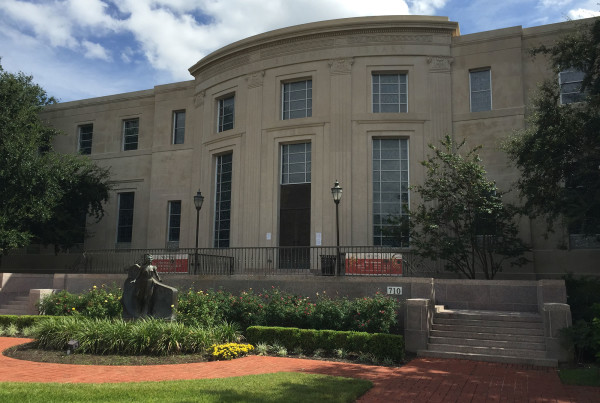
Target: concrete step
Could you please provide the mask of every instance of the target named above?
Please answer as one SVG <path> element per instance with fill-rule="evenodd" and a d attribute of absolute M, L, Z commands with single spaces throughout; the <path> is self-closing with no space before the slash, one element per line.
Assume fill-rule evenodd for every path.
<path fill-rule="evenodd" d="M 24 301 L 20 301 L 12 300 L 0 305 L 0 307 L 3 306 L 26 306 L 30 303 L 29 302 L 28 300 Z"/>
<path fill-rule="evenodd" d="M 29 295 L 22 296 L 21 294 L 17 296 L 13 296 L 11 300 L 7 301 L 0 305 L 0 315 L 24 315 L 29 314 Z"/>
<path fill-rule="evenodd" d="M 494 355 L 512 357 L 537 358 L 546 358 L 546 350 L 529 350 L 510 348 L 489 347 L 485 347 L 462 345 L 434 344 L 428 343 L 427 351 L 435 351 L 459 353 Z"/>
<path fill-rule="evenodd" d="M 447 352 L 439 351 L 419 350 L 416 354 L 420 357 L 448 358 L 457 359 L 464 359 L 476 361 L 493 362 L 516 364 L 537 366 L 546 367 L 558 367 L 558 361 L 554 359 L 542 358 L 517 357 L 513 356 L 489 355 L 478 353 L 467 353 Z"/>
<path fill-rule="evenodd" d="M 507 320 L 498 320 L 476 319 L 447 318 L 434 316 L 433 323 L 438 324 L 452 325 L 469 326 L 495 327 L 512 328 L 542 328 L 542 322 L 511 321 Z"/>
<path fill-rule="evenodd" d="M 512 349 L 536 350 L 545 351 L 546 348 L 545 343 L 541 342 L 536 343 L 532 343 L 517 341 L 496 340 L 480 339 L 445 337 L 437 337 L 433 336 L 429 338 L 429 343 L 434 344 L 441 344 L 463 346 L 486 347 L 490 347 L 508 349 L 514 348 Z"/>
<path fill-rule="evenodd" d="M 501 334 L 517 335 L 536 336 L 543 336 L 544 334 L 542 328 L 528 329 L 530 328 L 510 328 L 494 326 L 471 326 L 435 324 L 432 325 L 432 330 L 442 331 L 459 332 L 478 333 Z"/>
<path fill-rule="evenodd" d="M 544 344 L 545 340 L 543 336 L 515 335 L 511 334 L 499 333 L 463 332 L 457 331 L 452 331 L 430 330 L 430 337 L 443 337 L 461 339 L 479 339 L 497 341 L 513 342 L 536 343 L 540 343 Z"/>
<path fill-rule="evenodd" d="M 542 322 L 541 315 L 537 313 L 527 312 L 488 311 L 480 310 L 469 310 L 443 309 L 438 307 L 435 316 L 436 318 L 453 319 L 485 320 L 500 321 L 525 322 Z"/>
<path fill-rule="evenodd" d="M 26 315 L 30 314 L 28 309 L 24 308 L 0 308 L 0 315 Z"/>

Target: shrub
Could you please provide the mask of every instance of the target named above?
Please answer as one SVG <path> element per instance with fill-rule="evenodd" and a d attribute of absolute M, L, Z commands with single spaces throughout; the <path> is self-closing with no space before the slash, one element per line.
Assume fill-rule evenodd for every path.
<path fill-rule="evenodd" d="M 397 300 L 378 293 L 373 297 L 368 297 L 351 300 L 344 298 L 332 299 L 324 295 L 314 300 L 282 291 L 275 287 L 257 294 L 251 289 L 241 292 L 238 296 L 222 291 L 190 291 L 180 296 L 178 312 L 178 319 L 187 324 L 209 324 L 215 321 L 225 320 L 239 324 L 243 328 L 258 325 L 320 329 L 365 331 L 372 332 L 390 332 L 395 324 L 399 306 Z"/>
<path fill-rule="evenodd" d="M 214 359 L 221 360 L 229 360 L 243 356 L 254 350 L 254 346 L 250 344 L 230 343 L 214 345 L 212 347 L 212 355 Z"/>
<path fill-rule="evenodd" d="M 219 301 L 210 293 L 205 293 L 202 291 L 197 291 L 189 290 L 187 293 L 179 295 L 177 313 L 177 319 L 187 325 L 211 326 L 223 319 Z"/>
<path fill-rule="evenodd" d="M 121 290 L 114 286 L 110 288 L 102 284 L 101 287 L 93 286 L 89 291 L 79 294 L 73 294 L 63 290 L 57 293 L 51 294 L 42 299 L 38 304 L 38 308 L 41 314 L 55 316 L 81 315 L 92 318 L 116 318 L 121 316 L 122 308 L 120 300 L 122 295 Z"/>
<path fill-rule="evenodd" d="M 576 321 L 572 327 L 566 328 L 561 330 L 563 336 L 568 347 L 572 349 L 577 362 L 584 362 L 600 360 L 600 315 L 588 322 L 582 319 Z M 600 313 L 600 304 L 594 304 L 594 309 Z"/>
<path fill-rule="evenodd" d="M 571 274 L 565 277 L 565 283 L 567 291 L 567 303 L 570 305 L 574 324 L 571 328 L 563 329 L 562 333 L 568 346 L 573 350 L 577 362 L 588 361 L 593 361 L 600 358 L 600 279 L 593 277 L 586 277 L 576 278 Z"/>
<path fill-rule="evenodd" d="M 567 302 L 570 306 L 572 314 L 573 320 L 575 322 L 581 319 L 591 323 L 593 318 L 598 316 L 598 309 L 593 308 L 593 304 L 600 304 L 600 278 L 594 277 L 585 277 L 575 278 L 571 273 L 564 278 L 567 294 Z"/>
<path fill-rule="evenodd" d="M 256 354 L 260 356 L 263 356 L 268 354 L 268 346 L 266 343 L 262 342 L 256 345 Z"/>
<path fill-rule="evenodd" d="M 275 327 L 252 326 L 246 330 L 246 339 L 253 344 L 263 343 L 270 344 L 279 344 L 288 350 L 301 349 L 309 354 L 319 349 L 332 354 L 338 349 L 342 349 L 348 353 L 369 354 L 379 360 L 389 359 L 400 363 L 404 358 L 404 338 L 399 335 L 346 331 L 313 330 Z"/>
<path fill-rule="evenodd" d="M 65 316 L 39 322 L 32 330 L 33 335 L 36 339 L 40 348 L 56 350 L 65 350 L 69 340 L 76 340 L 80 343 L 76 352 L 96 354 L 113 354 L 136 355 L 142 354 L 155 355 L 166 355 L 184 353 L 205 353 L 211 345 L 239 341 L 241 337 L 235 327 L 228 324 L 217 324 L 210 328 L 188 327 L 181 323 L 152 319 L 140 320 L 129 322 L 111 319 L 92 319 L 83 317 Z"/>
<path fill-rule="evenodd" d="M 39 321 L 45 320 L 49 317 L 44 316 L 34 315 L 24 315 L 20 316 L 16 315 L 0 315 L 0 327 L 7 327 L 13 324 L 20 330 L 27 328 L 33 325 Z"/>
<path fill-rule="evenodd" d="M 242 328 L 259 325 L 290 327 L 309 329 L 350 330 L 377 333 L 389 333 L 394 329 L 399 305 L 397 300 L 378 293 L 373 297 L 364 297 L 351 300 L 346 298 L 330 298 L 325 295 L 319 296 L 314 300 L 282 291 L 275 287 L 257 294 L 251 289 L 242 292 L 237 296 L 221 290 L 196 291 L 190 290 L 179 295 L 177 314 L 178 321 L 188 326 L 208 326 L 225 321 L 236 324 Z M 120 303 L 121 291 L 117 289 L 107 289 L 103 286 L 78 295 L 63 291 L 46 297 L 39 305 L 40 311 L 47 315 L 79 315 L 92 318 L 119 318 L 122 311 Z"/>

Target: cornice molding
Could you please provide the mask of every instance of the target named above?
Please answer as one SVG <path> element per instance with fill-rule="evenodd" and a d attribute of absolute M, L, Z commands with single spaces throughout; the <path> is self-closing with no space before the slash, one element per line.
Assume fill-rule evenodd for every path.
<path fill-rule="evenodd" d="M 204 81 L 213 77 L 219 73 L 254 62 L 289 54 L 300 53 L 304 51 L 384 43 L 410 44 L 427 43 L 434 43 L 434 35 L 442 35 L 450 38 L 458 33 L 458 24 L 445 20 L 433 18 L 398 19 L 388 18 L 357 18 L 346 24 L 339 20 L 329 21 L 297 27 L 290 27 L 244 39 L 220 49 L 205 57 L 189 69 L 190 73 L 195 76 L 196 80 Z"/>
<path fill-rule="evenodd" d="M 254 88 L 261 87 L 263 84 L 265 74 L 264 70 L 248 74 L 246 77 L 246 79 L 248 86 L 249 89 Z"/>
<path fill-rule="evenodd" d="M 352 65 L 354 64 L 354 58 L 341 58 L 339 59 L 331 59 L 328 63 L 330 68 L 330 72 L 332 75 L 339 74 L 351 74 Z"/>
<path fill-rule="evenodd" d="M 447 72 L 451 70 L 451 66 L 454 60 L 454 58 L 450 56 L 427 56 L 427 62 L 429 66 L 431 72 Z"/>

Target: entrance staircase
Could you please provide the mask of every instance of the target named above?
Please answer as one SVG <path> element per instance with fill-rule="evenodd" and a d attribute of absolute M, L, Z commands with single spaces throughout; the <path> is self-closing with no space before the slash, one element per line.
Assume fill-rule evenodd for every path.
<path fill-rule="evenodd" d="M 21 296 L 16 296 L 0 305 L 0 315 L 29 315 L 29 295 L 19 295 Z"/>
<path fill-rule="evenodd" d="M 541 315 L 537 313 L 470 310 L 446 309 L 436 305 L 432 328 L 430 332 L 427 350 L 418 350 L 417 355 L 423 357 L 454 358 L 483 361 L 532 365 L 537 366 L 558 367 L 558 360 L 546 358 L 546 348 L 543 323 Z"/>

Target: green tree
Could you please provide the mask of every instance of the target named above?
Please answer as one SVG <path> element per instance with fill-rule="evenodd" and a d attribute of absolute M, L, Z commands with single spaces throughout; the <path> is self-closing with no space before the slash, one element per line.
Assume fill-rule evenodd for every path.
<path fill-rule="evenodd" d="M 33 78 L 22 73 L 14 74 L 5 71 L 0 64 L 0 256 L 12 249 L 28 245 L 36 235 L 41 242 L 67 246 L 74 244 L 71 228 L 74 224 L 73 219 L 82 218 L 81 211 L 92 215 L 97 219 L 101 218 L 103 213 L 102 203 L 108 199 L 108 170 L 95 166 L 87 157 L 54 153 L 52 149 L 52 140 L 59 132 L 43 124 L 39 117 L 42 108 L 56 102 L 54 98 L 48 96 L 41 87 L 33 83 Z M 81 219 L 77 225 L 81 227 Z"/>
<path fill-rule="evenodd" d="M 502 194 L 497 188 L 494 182 L 487 179 L 485 170 L 477 153 L 480 146 L 461 154 L 465 141 L 456 144 L 448 134 L 441 142 L 441 147 L 429 145 L 434 154 L 421 164 L 427 169 L 424 184 L 412 187 L 421 197 L 422 203 L 410 212 L 410 236 L 411 245 L 417 255 L 435 261 L 440 260 L 444 261 L 445 269 L 475 279 L 478 272 L 482 273 L 485 279 L 493 279 L 505 264 L 522 265 L 528 261 L 523 255 L 528 249 L 518 236 L 518 230 L 514 220 L 516 209 L 509 204 L 502 203 Z"/>
<path fill-rule="evenodd" d="M 532 51 L 533 55 L 546 54 L 555 76 L 541 83 L 537 92 L 532 98 L 527 127 L 514 135 L 503 145 L 509 157 L 522 174 L 516 185 L 524 202 L 524 211 L 531 217 L 545 217 L 548 231 L 552 231 L 557 220 L 564 223 L 571 233 L 590 234 L 600 233 L 600 20 L 596 20 L 591 24 L 583 24 L 574 32 L 563 37 L 550 47 L 542 46 Z M 572 68 L 585 74 L 579 90 L 585 98 L 584 102 L 561 104 L 558 73 Z"/>

